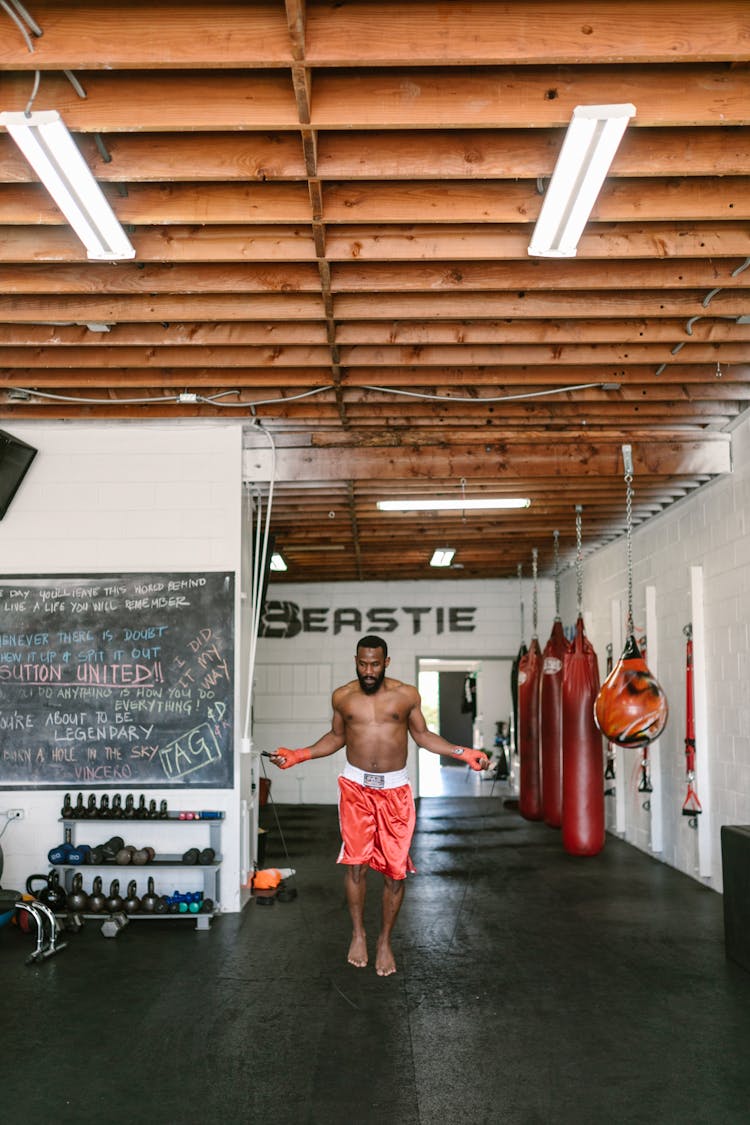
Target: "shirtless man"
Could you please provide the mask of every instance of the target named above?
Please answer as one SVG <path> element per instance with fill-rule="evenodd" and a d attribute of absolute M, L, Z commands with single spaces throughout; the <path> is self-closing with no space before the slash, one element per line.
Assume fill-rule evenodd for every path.
<path fill-rule="evenodd" d="M 346 746 L 346 761 L 339 782 L 339 818 L 343 844 L 337 861 L 345 866 L 345 892 L 353 929 L 347 961 L 358 969 L 367 966 L 368 958 L 364 917 L 367 867 L 383 873 L 382 924 L 376 947 L 376 974 L 387 977 L 397 970 L 391 944 L 391 933 L 403 900 L 406 873 L 415 872 L 408 854 L 416 820 L 414 800 L 406 768 L 409 734 L 420 747 L 464 762 L 478 772 L 490 764 L 482 751 L 456 746 L 428 730 L 416 688 L 384 675 L 390 662 L 385 641 L 369 634 L 358 642 L 355 659 L 357 678 L 335 690 L 332 698 L 333 718 L 330 730 L 309 747 L 295 750 L 279 748 L 270 758 L 282 770 L 306 760 L 330 756 Z"/>

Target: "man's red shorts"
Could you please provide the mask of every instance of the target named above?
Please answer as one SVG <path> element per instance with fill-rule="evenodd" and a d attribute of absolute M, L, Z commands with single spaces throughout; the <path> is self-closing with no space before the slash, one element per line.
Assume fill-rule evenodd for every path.
<path fill-rule="evenodd" d="M 408 853 L 416 821 L 415 806 L 410 782 L 393 786 L 387 783 L 395 779 L 393 774 L 369 774 L 347 764 L 345 774 L 339 777 L 339 815 L 342 843 L 337 862 L 346 865 L 366 865 L 396 880 L 404 880 L 407 873 L 416 873 Z M 364 781 L 352 780 L 352 776 L 361 776 Z"/>

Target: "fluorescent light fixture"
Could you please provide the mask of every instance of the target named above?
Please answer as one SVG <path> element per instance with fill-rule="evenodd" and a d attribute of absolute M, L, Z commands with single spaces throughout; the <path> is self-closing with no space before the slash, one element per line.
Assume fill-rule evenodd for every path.
<path fill-rule="evenodd" d="M 452 563 L 455 553 L 455 549 L 451 548 L 439 548 L 434 551 L 430 561 L 430 566 L 435 567 L 450 567 Z"/>
<path fill-rule="evenodd" d="M 134 259 L 135 251 L 57 110 L 35 112 L 0 112 L 0 124 L 6 128 L 86 248 L 88 258 L 94 260 Z"/>
<path fill-rule="evenodd" d="M 577 106 L 574 111 L 528 247 L 528 255 L 547 257 L 572 257 L 576 255 L 577 245 L 629 121 L 637 111 L 631 103 L 609 105 Z"/>
<path fill-rule="evenodd" d="M 274 572 L 282 572 L 287 571 L 288 567 L 286 562 L 283 557 L 279 552 L 274 552 L 271 557 L 270 566 L 270 570 Z"/>
<path fill-rule="evenodd" d="M 530 499 L 524 498 L 481 498 L 477 499 L 420 499 L 388 500 L 378 501 L 376 505 L 380 511 L 454 511 L 516 509 L 528 508 L 531 503 Z"/>

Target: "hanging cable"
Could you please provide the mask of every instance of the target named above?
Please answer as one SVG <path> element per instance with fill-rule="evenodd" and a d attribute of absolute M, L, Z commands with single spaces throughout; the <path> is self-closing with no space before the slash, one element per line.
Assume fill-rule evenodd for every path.
<path fill-rule="evenodd" d="M 479 398 L 466 396 L 440 395 L 397 388 L 372 385 L 363 385 L 362 389 L 383 393 L 440 402 L 454 403 L 459 402 L 480 405 L 487 403 L 495 403 L 515 401 L 562 394 L 585 389 L 611 389 L 612 384 L 598 382 L 560 387 L 509 395 Z"/>
<path fill-rule="evenodd" d="M 271 448 L 271 468 L 267 501 L 265 525 L 262 518 L 262 504 L 258 492 L 255 540 L 253 555 L 251 592 L 251 610 L 246 704 L 243 728 L 243 751 L 248 752 L 252 749 L 251 724 L 254 674 L 264 580 L 276 473 L 276 447 L 272 436 L 260 423 L 256 427 L 266 436 Z"/>

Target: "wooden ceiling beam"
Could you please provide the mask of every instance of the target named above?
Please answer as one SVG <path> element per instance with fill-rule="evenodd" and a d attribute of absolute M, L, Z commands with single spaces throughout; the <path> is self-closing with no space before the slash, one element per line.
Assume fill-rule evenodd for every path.
<path fill-rule="evenodd" d="M 11 321 L 28 323 L 73 322 L 77 323 L 164 322 L 202 319 L 227 321 L 278 320 L 282 319 L 306 321 L 324 319 L 321 294 L 267 293 L 242 295 L 185 295 L 174 297 L 165 294 L 153 299 L 145 295 L 126 297 L 70 296 L 37 298 L 28 296 L 16 298 L 0 297 L 0 323 Z"/>
<path fill-rule="evenodd" d="M 709 11 L 697 0 L 685 0 L 680 7 L 680 19 L 670 18 L 664 10 L 644 0 L 631 0 L 625 8 L 614 1 L 589 7 L 586 23 L 571 17 L 570 7 L 548 0 L 536 0 L 532 20 L 519 5 L 475 2 L 461 4 L 452 14 L 448 6 L 442 19 L 425 20 L 424 6 L 416 0 L 387 5 L 387 19 L 370 5 L 356 0 L 339 9 L 336 22 L 332 25 L 325 6 L 310 5 L 307 23 L 306 57 L 312 65 L 352 65 L 352 44 L 356 42 L 356 60 L 371 66 L 381 65 L 398 55 L 406 61 L 434 62 L 446 65 L 554 61 L 567 63 L 607 61 L 615 57 L 621 62 L 672 62 L 676 59 L 726 57 L 747 58 L 750 47 L 750 27 L 747 10 L 739 0 L 716 0 Z"/>
<path fill-rule="evenodd" d="M 341 365 L 347 369 L 346 382 L 350 385 L 361 382 L 356 369 L 363 367 L 381 372 L 375 382 L 380 384 L 392 368 L 413 367 L 422 382 L 450 383 L 450 377 L 440 373 L 445 369 L 482 367 L 498 372 L 505 368 L 555 365 L 592 368 L 589 377 L 596 377 L 602 365 L 657 366 L 672 359 L 672 350 L 663 343 L 645 344 L 500 344 L 472 345 L 365 346 L 343 347 L 337 353 Z M 106 332 L 90 333 L 101 338 L 98 346 L 59 348 L 58 344 L 50 347 L 7 346 L 0 353 L 0 366 L 35 368 L 54 367 L 209 367 L 217 370 L 256 367 L 271 370 L 287 367 L 324 366 L 330 361 L 330 349 L 324 345 L 302 345 L 275 343 L 264 346 L 244 345 L 190 346 L 150 345 L 143 348 L 108 345 Z M 681 365 L 744 364 L 749 357 L 748 342 L 743 339 L 704 343 L 686 338 L 677 344 Z M 487 383 L 487 371 L 481 371 L 480 383 Z M 567 373 L 561 373 L 560 382 L 571 381 Z"/>
<path fill-rule="evenodd" d="M 326 222 L 331 223 L 421 222 L 428 215 L 431 222 L 526 222 L 534 224 L 541 210 L 542 198 L 531 181 L 488 180 L 483 182 L 451 181 L 438 185 L 431 181 L 370 181 L 324 184 L 323 195 Z M 750 176 L 721 179 L 709 178 L 607 180 L 591 210 L 591 222 L 717 220 L 750 218 Z M 149 200 L 124 202 L 118 214 L 126 220 L 137 223 L 157 220 L 136 217 L 140 211 L 146 212 Z M 272 185 L 274 190 L 289 192 L 290 185 Z M 286 201 L 279 199 L 278 210 L 283 210 Z"/>
<path fill-rule="evenodd" d="M 325 256 L 330 262 L 365 261 L 377 262 L 400 261 L 528 261 L 529 228 L 527 224 L 437 225 L 386 223 L 379 227 L 369 224 L 332 226 L 325 231 Z M 295 225 L 281 223 L 276 226 L 230 224 L 140 226 L 131 233 L 139 262 L 253 262 L 314 261 L 317 255 L 312 224 L 306 222 Z M 681 258 L 733 258 L 738 264 L 750 255 L 750 226 L 746 223 L 715 221 L 707 222 L 596 223 L 588 225 L 579 243 L 578 260 Z M 3 226 L 0 221 L 0 260 L 7 262 L 74 262 L 88 265 L 82 245 L 69 228 L 46 226 L 42 242 L 37 225 Z"/>
<path fill-rule="evenodd" d="M 688 319 L 706 314 L 705 299 L 709 292 L 671 291 L 620 292 L 592 290 L 585 293 L 568 291 L 477 294 L 454 293 L 379 295 L 377 301 L 365 294 L 338 294 L 335 299 L 337 322 L 366 319 L 407 320 L 467 318 L 471 319 L 526 318 L 580 319 L 624 317 L 629 319 L 642 316 Z M 741 290 L 723 289 L 710 300 L 711 315 L 735 318 L 750 311 L 750 294 Z M 0 320 L 4 319 L 2 313 L 3 299 L 0 297 Z"/>
<path fill-rule="evenodd" d="M 384 294 L 376 300 L 369 294 L 338 294 L 333 301 L 336 322 L 374 318 L 388 320 L 433 318 L 454 321 L 458 317 L 496 320 L 500 318 L 542 319 L 635 318 L 646 316 L 688 320 L 706 314 L 705 291 L 578 291 L 495 293 Z M 100 296 L 96 295 L 29 296 L 17 297 L 0 296 L 0 323 L 48 324 L 57 322 L 156 323 L 192 320 L 246 321 L 287 318 L 293 321 L 326 319 L 320 293 L 264 293 L 260 294 L 212 294 Z M 750 312 L 750 295 L 747 291 L 726 288 L 711 298 L 711 315 L 735 318 Z"/>
<path fill-rule="evenodd" d="M 551 177 L 560 150 L 561 138 L 559 129 L 446 130 L 424 132 L 398 131 L 368 133 L 364 150 L 360 133 L 321 131 L 319 137 L 318 173 L 322 180 L 392 179 L 396 180 L 419 179 L 494 179 Z M 750 174 L 750 146 L 747 127 L 689 129 L 659 127 L 647 130 L 630 129 L 626 133 L 611 164 L 608 176 L 614 178 L 677 176 L 744 175 Z"/>
<path fill-rule="evenodd" d="M 484 370 L 452 367 L 430 370 L 428 383 L 425 371 L 416 369 L 366 369 L 365 373 L 348 370 L 342 374 L 341 387 L 347 393 L 356 393 L 362 386 L 386 386 L 444 395 L 446 404 L 452 401 L 443 389 L 464 389 L 465 394 L 482 395 L 539 391 L 549 388 L 573 387 L 583 383 L 608 384 L 617 390 L 599 392 L 608 396 L 624 394 L 647 397 L 661 388 L 673 396 L 716 398 L 742 397 L 750 381 L 750 364 L 738 364 L 723 368 L 719 377 L 714 364 L 690 366 L 682 364 L 665 370 L 657 377 L 653 368 L 644 366 L 618 369 L 580 368 L 561 370 L 558 366 L 527 368 L 493 366 Z M 65 365 L 66 353 L 55 353 L 55 366 L 35 366 L 32 360 L 13 366 L 5 359 L 11 349 L 2 349 L 0 353 L 0 371 L 6 381 L 17 382 L 27 378 L 40 386 L 68 386 L 73 378 L 82 385 L 111 385 L 116 371 L 117 382 L 125 385 L 226 386 L 254 388 L 258 393 L 278 395 L 290 391 L 335 386 L 328 367 L 281 367 L 271 373 L 269 367 L 225 366 L 161 366 L 147 360 L 140 366 L 122 366 L 116 355 L 106 354 L 106 367 L 77 362 Z M 392 395 L 393 400 L 405 404 L 403 396 Z"/>
<path fill-rule="evenodd" d="M 530 181 L 486 181 L 480 182 L 369 181 L 322 185 L 322 220 L 326 223 L 416 223 L 428 216 L 433 223 L 535 223 L 543 200 Z M 252 223 L 293 223 L 310 222 L 310 201 L 307 185 L 294 183 L 211 183 L 199 184 L 137 184 L 129 186 L 127 196 L 120 196 L 110 185 L 105 192 L 120 222 L 131 225 Z M 592 223 L 711 220 L 745 220 L 750 218 L 750 177 L 610 180 L 603 188 L 591 213 Z M 61 225 L 66 221 L 47 192 L 35 183 L 23 184 L 0 184 L 0 222 L 4 225 Z"/>
<path fill-rule="evenodd" d="M 377 460 L 377 474 L 380 480 L 439 477 L 456 479 L 506 475 L 520 481 L 539 475 L 555 477 L 571 474 L 583 477 L 620 475 L 622 471 L 621 451 L 612 446 L 589 444 L 565 449 L 564 456 L 559 448 L 519 442 L 511 445 L 501 442 L 461 447 L 381 450 Z M 636 476 L 642 473 L 722 473 L 731 471 L 728 435 L 726 442 L 704 442 L 697 438 L 680 442 L 654 442 L 633 445 L 633 462 Z M 319 480 L 334 479 L 364 480 L 373 474 L 372 453 L 366 449 L 282 449 L 276 455 L 277 478 L 283 481 L 303 477 Z M 251 477 L 260 478 L 270 472 L 270 456 L 261 450 L 245 452 L 245 463 Z"/>
<path fill-rule="evenodd" d="M 316 171 L 321 180 L 495 179 L 551 177 L 560 147 L 560 129 L 490 130 L 454 130 L 369 132 L 364 148 L 361 135 L 348 132 L 320 132 L 317 136 Z M 302 180 L 307 173 L 297 129 L 284 132 L 165 134 L 109 133 L 104 139 L 110 161 L 105 160 L 91 135 L 78 134 L 79 148 L 98 181 L 114 183 Z M 651 177 L 734 176 L 750 174 L 750 131 L 747 127 L 707 128 L 697 131 L 684 128 L 660 128 L 627 131 L 610 167 L 610 177 Z M 35 182 L 35 175 L 8 135 L 0 135 L 0 182 Z"/>
<path fill-rule="evenodd" d="M 480 67 L 473 58 L 466 68 L 452 70 L 424 67 L 317 69 L 314 74 L 314 94 L 309 123 L 315 130 L 452 129 L 565 129 L 576 104 L 627 103 L 638 90 L 635 128 L 746 126 L 750 76 L 746 67 L 726 68 L 727 55 L 720 62 L 667 67 L 596 65 L 576 66 Z M 183 68 L 136 70 L 87 70 L 85 77 L 86 100 L 79 98 L 62 71 L 83 69 L 76 64 L 49 70 L 44 77 L 45 103 L 56 106 L 72 131 L 94 133 L 292 130 L 299 124 L 290 60 L 285 68 L 245 69 L 190 71 Z M 40 67 L 39 55 L 15 46 L 15 36 L 5 35 L 2 42 L 14 40 L 14 62 L 4 65 L 4 104 L 11 110 L 23 110 L 29 99 L 29 77 L 24 71 Z"/>
<path fill-rule="evenodd" d="M 731 262 L 698 258 L 678 261 L 659 260 L 613 263 L 582 261 L 540 261 L 484 263 L 451 261 L 437 263 L 337 264 L 329 268 L 329 284 L 321 286 L 320 264 L 304 263 L 234 263 L 172 264 L 129 262 L 119 264 L 88 262 L 84 270 L 77 264 L 46 264 L 0 265 L 0 294 L 145 293 L 157 294 L 299 292 L 320 291 L 329 287 L 332 293 L 490 292 L 556 290 L 702 289 L 707 292 L 716 288 L 748 290 L 750 282 L 744 272 L 734 276 Z"/>
<path fill-rule="evenodd" d="M 653 344 L 750 342 L 750 324 L 741 324 L 734 320 L 713 318 L 706 315 L 687 326 L 682 320 L 626 320 L 562 321 L 542 320 L 423 322 L 418 321 L 393 323 L 366 321 L 337 324 L 335 341 L 341 346 L 396 346 L 409 347 L 452 346 L 597 344 Z M 274 322 L 263 323 L 183 322 L 163 324 L 111 324 L 104 340 L 101 333 L 89 330 L 86 325 L 0 324 L 0 346 L 28 349 L 50 347 L 58 348 L 97 349 L 105 344 L 108 352 L 123 347 L 167 347 L 184 349 L 186 354 L 201 355 L 204 348 L 275 347 L 280 345 L 323 344 L 329 341 L 324 322 Z"/>
<path fill-rule="evenodd" d="M 35 41 L 35 53 L 30 63 L 23 56 L 23 39 L 6 31 L 0 41 L 0 67 L 34 65 L 44 70 L 82 70 L 94 67 L 146 67 L 153 70 L 184 66 L 195 67 L 268 66 L 271 59 L 279 64 L 291 62 L 289 30 L 282 6 L 269 0 L 254 0 L 253 4 L 230 2 L 188 4 L 165 0 L 156 6 L 141 0 L 124 5 L 99 2 L 72 5 L 48 0 L 36 0 L 33 15 L 45 34 Z"/>

